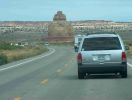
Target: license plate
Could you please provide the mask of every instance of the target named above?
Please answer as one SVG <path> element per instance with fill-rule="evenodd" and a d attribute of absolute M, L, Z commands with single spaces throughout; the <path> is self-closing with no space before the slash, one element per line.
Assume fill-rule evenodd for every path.
<path fill-rule="evenodd" d="M 98 56 L 98 59 L 101 61 L 105 60 L 105 57 L 103 56 Z"/>
<path fill-rule="evenodd" d="M 93 61 L 98 61 L 98 56 L 93 56 Z"/>
<path fill-rule="evenodd" d="M 106 61 L 110 61 L 110 55 L 105 55 L 105 59 Z"/>
<path fill-rule="evenodd" d="M 110 61 L 110 55 L 93 55 L 93 61 L 102 61 L 100 62 L 105 61 Z"/>

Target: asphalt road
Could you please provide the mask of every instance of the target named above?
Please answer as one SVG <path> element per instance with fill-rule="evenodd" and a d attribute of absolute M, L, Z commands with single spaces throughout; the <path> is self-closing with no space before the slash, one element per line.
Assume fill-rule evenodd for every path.
<path fill-rule="evenodd" d="M 106 75 L 94 75 L 87 77 L 85 78 L 87 79 L 79 80 L 77 77 L 77 69 L 76 58 L 76 54 L 71 46 L 62 46 L 58 47 L 54 46 L 49 53 L 44 54 L 40 56 L 15 62 L 2 66 L 0 66 L 0 100 L 132 100 L 132 67 L 128 66 L 128 78 L 121 78 L 118 74 L 117 76 L 112 74 Z M 132 64 L 132 60 L 128 58 L 128 62 Z"/>

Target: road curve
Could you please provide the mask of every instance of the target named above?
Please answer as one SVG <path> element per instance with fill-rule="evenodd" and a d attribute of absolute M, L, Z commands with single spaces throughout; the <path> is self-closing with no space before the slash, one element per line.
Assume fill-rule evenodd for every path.
<path fill-rule="evenodd" d="M 9 66 L 5 65 L 5 67 L 1 68 L 0 67 L 0 71 L 3 71 L 14 68 L 19 67 L 22 65 L 23 65 L 27 63 L 33 62 L 33 61 L 41 59 L 50 55 L 54 53 L 55 51 L 55 49 L 51 48 L 49 48 L 49 53 L 48 51 L 45 55 L 45 53 L 41 55 L 27 59 L 24 60 L 26 61 L 22 60 L 22 62 L 19 61 L 17 65 L 15 61 L 15 64 L 11 65 L 9 63 Z M 4 65 L 3 64 L 3 66 L 4 66 Z"/>
<path fill-rule="evenodd" d="M 131 100 L 132 96 L 131 94 L 132 92 L 132 67 L 128 67 L 128 78 L 124 79 L 119 76 L 111 75 L 96 75 L 87 77 L 83 80 L 78 80 L 77 75 L 76 52 L 75 54 L 72 46 L 53 46 L 53 47 L 56 51 L 56 52 L 52 54 L 45 57 L 41 57 L 41 59 L 32 58 L 15 62 L 2 66 L 0 66 L 0 69 L 7 68 L 11 66 L 17 65 L 24 62 L 29 61 L 31 62 L 29 62 L 19 65 L 19 67 L 10 68 L 5 70 L 1 70 L 0 73 L 0 100 Z M 129 64 L 132 64 L 132 60 L 128 58 Z M 30 60 L 32 59 L 36 59 L 32 61 L 30 61 Z"/>

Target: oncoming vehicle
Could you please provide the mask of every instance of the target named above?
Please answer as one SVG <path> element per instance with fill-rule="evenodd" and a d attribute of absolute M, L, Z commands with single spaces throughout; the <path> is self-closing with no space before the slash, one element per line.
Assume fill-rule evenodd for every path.
<path fill-rule="evenodd" d="M 80 46 L 77 57 L 78 67 L 78 78 L 81 79 L 87 74 L 106 73 L 120 73 L 123 78 L 126 78 L 127 76 L 127 58 L 125 48 L 122 40 L 120 36 L 116 34 L 90 34 L 92 35 L 85 36 L 82 41 L 80 45 Z"/>
<path fill-rule="evenodd" d="M 74 44 L 74 48 L 76 52 L 77 52 L 80 44 L 83 37 L 83 35 L 76 35 L 75 37 Z"/>

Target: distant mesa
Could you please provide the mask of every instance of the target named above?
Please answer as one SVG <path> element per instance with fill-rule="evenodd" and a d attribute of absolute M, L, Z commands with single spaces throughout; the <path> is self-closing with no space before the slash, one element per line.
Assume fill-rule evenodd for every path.
<path fill-rule="evenodd" d="M 51 42 L 71 42 L 73 39 L 73 28 L 71 24 L 66 21 L 66 16 L 61 12 L 63 11 L 58 11 L 57 14 L 54 15 L 53 20 L 49 25 L 48 28 L 48 41 Z"/>

